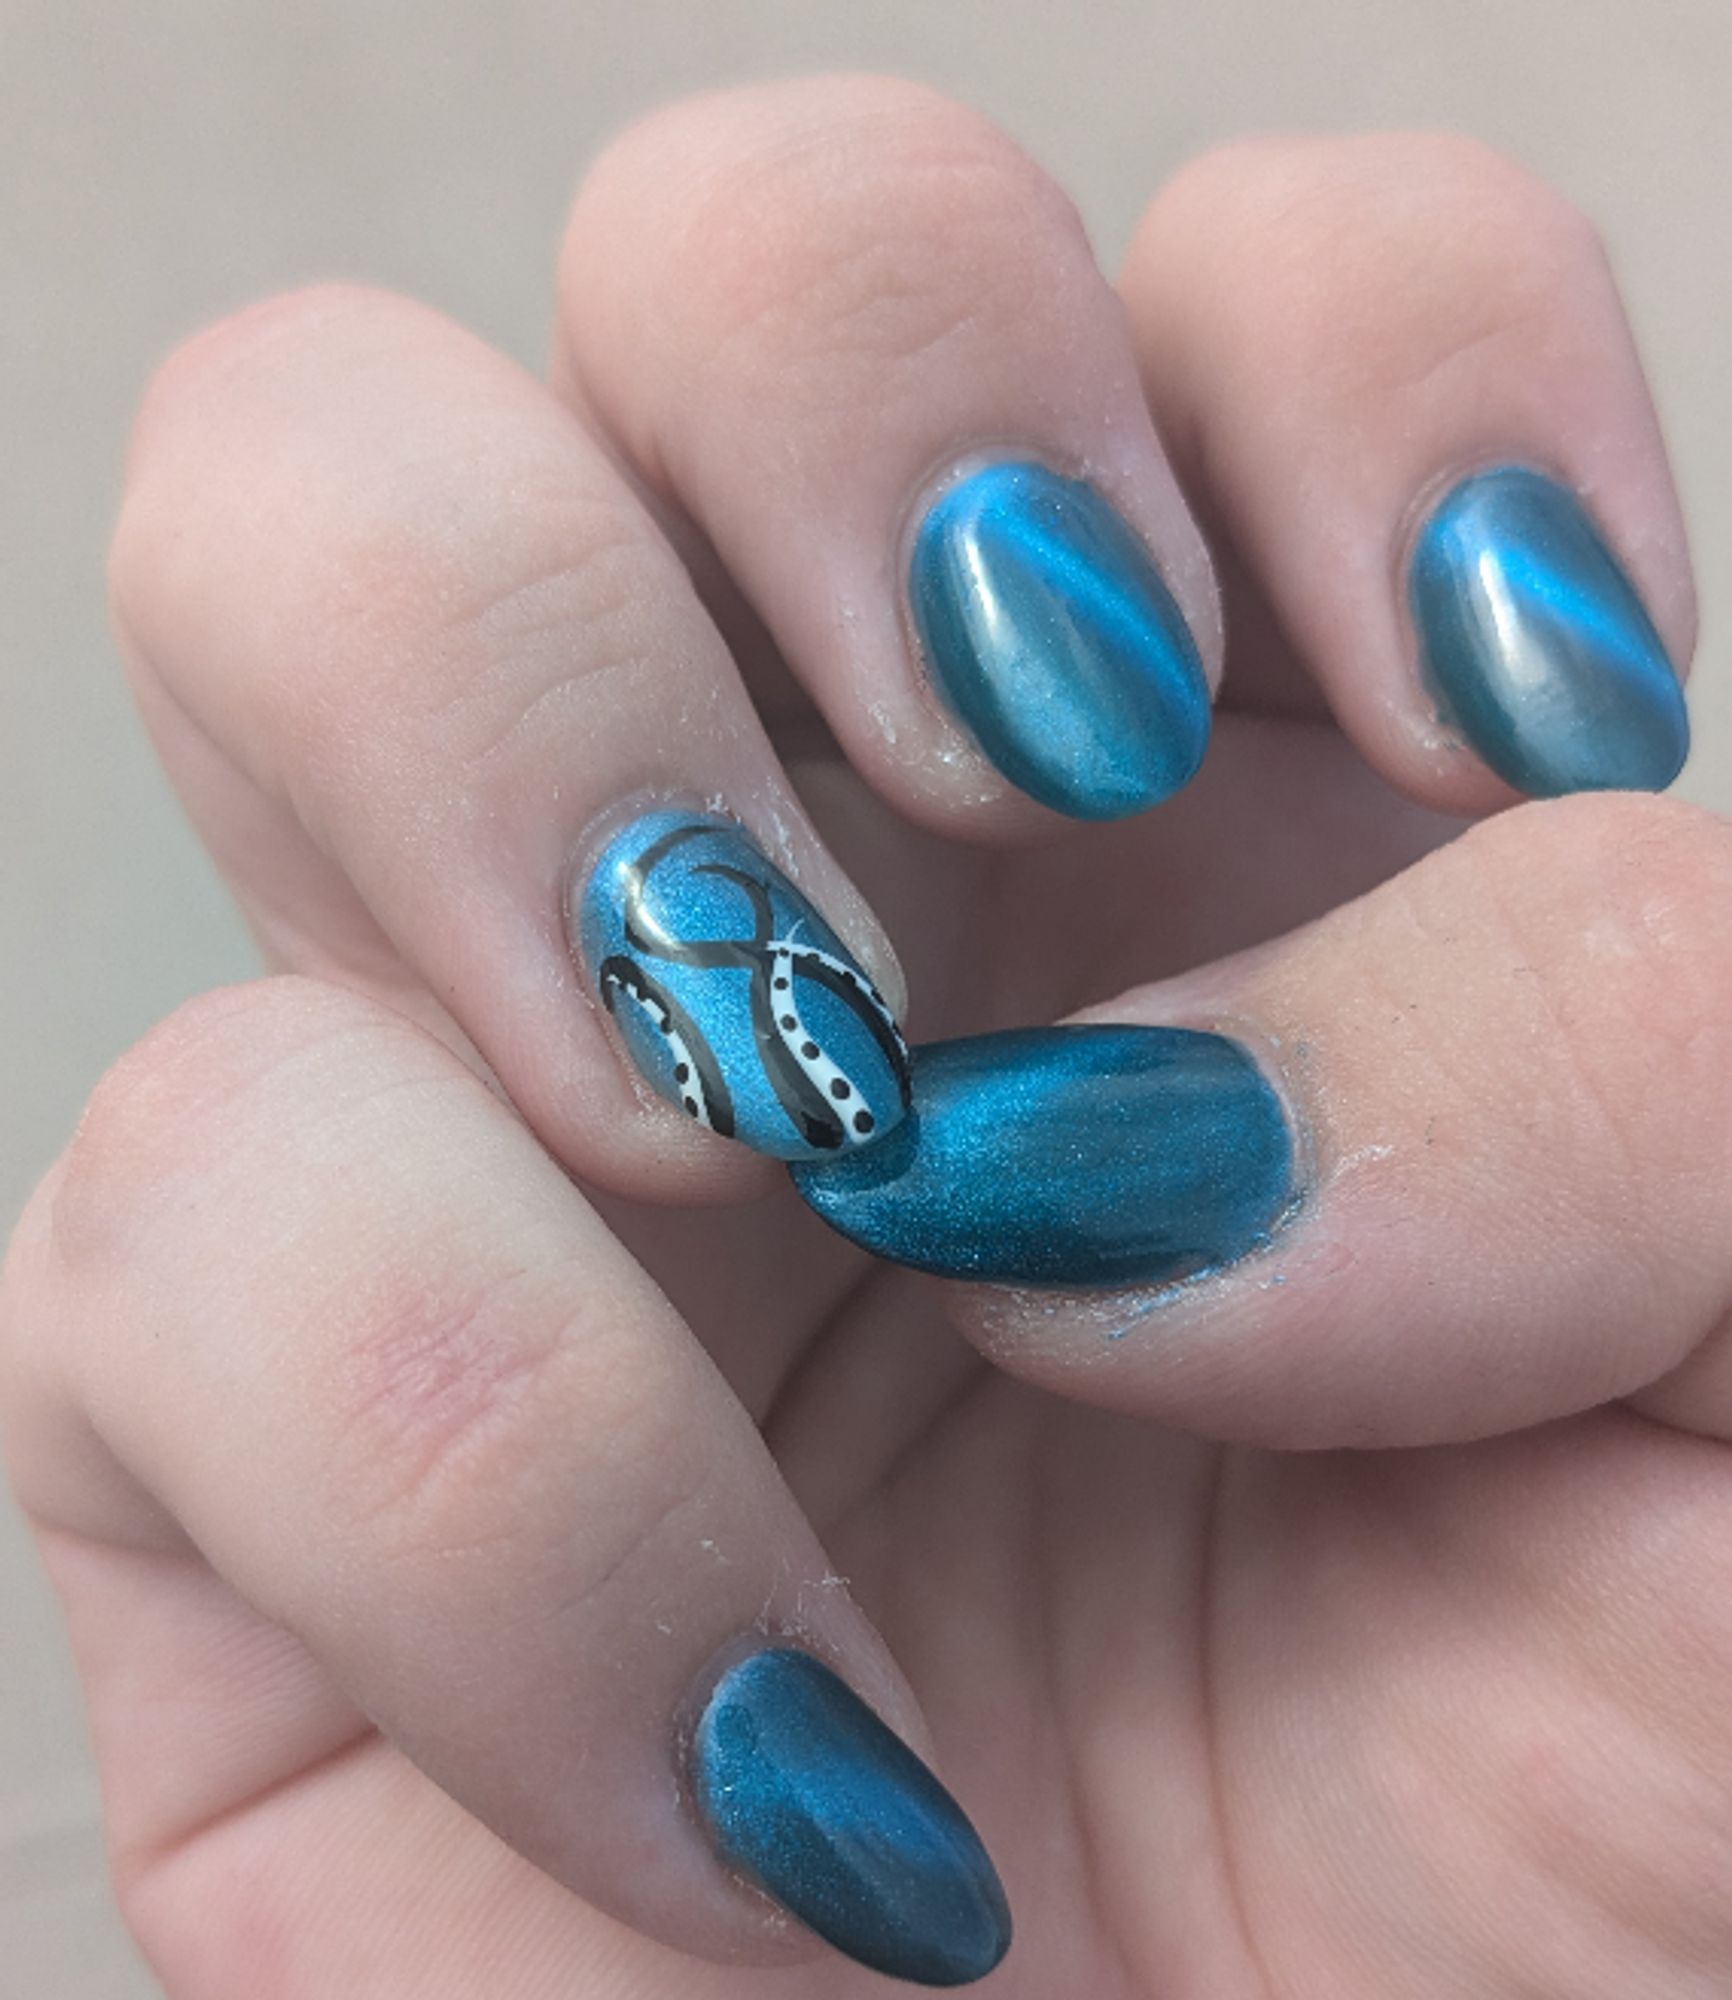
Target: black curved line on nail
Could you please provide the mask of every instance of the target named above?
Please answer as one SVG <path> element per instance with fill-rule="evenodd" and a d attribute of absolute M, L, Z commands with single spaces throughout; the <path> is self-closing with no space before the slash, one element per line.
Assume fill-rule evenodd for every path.
<path fill-rule="evenodd" d="M 643 902 L 648 876 L 669 852 L 689 841 L 712 833 L 716 829 L 699 823 L 674 827 L 660 836 L 623 870 L 621 896 L 625 937 L 634 949 L 678 962 L 703 964 L 711 961 L 686 957 L 687 947 L 662 929 L 648 913 Z M 654 935 L 646 934 L 645 925 Z M 713 962 L 732 962 L 724 959 Z"/>
<path fill-rule="evenodd" d="M 694 863 L 691 873 L 711 875 L 740 888 L 753 915 L 750 938 L 680 939 L 667 932 L 646 907 L 647 879 L 673 849 L 716 829 L 695 825 L 674 828 L 660 836 L 622 872 L 622 926 L 626 944 L 643 955 L 698 969 L 738 968 L 748 973 L 750 1011 L 765 1077 L 785 1114 L 810 1145 L 832 1151 L 846 1144 L 850 1130 L 830 1099 L 810 1075 L 794 1041 L 815 1052 L 811 1059 L 836 1072 L 838 1099 L 865 1102 L 859 1086 L 803 1026 L 792 1036 L 783 1028 L 771 987 L 775 952 L 786 955 L 791 976 L 809 978 L 839 998 L 876 1043 L 891 1068 L 905 1109 L 912 1100 L 907 1050 L 886 1003 L 866 979 L 838 965 L 821 949 L 774 937 L 775 915 L 769 891 L 759 879 L 728 863 Z M 694 1051 L 702 1045 L 717 1087 L 722 1083 L 708 1047 L 693 1023 Z M 659 1001 L 688 1021 L 664 992 L 650 983 Z M 607 963 L 632 967 L 632 961 L 621 958 Z M 730 1105 L 727 1130 L 734 1129 Z"/>
<path fill-rule="evenodd" d="M 792 1035 L 784 1029 L 771 991 L 772 957 L 768 948 L 774 933 L 774 911 L 768 892 L 760 882 L 729 863 L 696 864 L 691 872 L 711 875 L 735 884 L 746 896 L 753 913 L 754 929 L 750 941 L 741 941 L 734 947 L 749 970 L 749 1001 L 756 1039 L 765 1071 L 780 1106 L 809 1144 L 829 1150 L 841 1147 L 847 1134 L 844 1124 L 795 1051 Z M 820 1057 L 840 1071 L 812 1037 L 810 1046 L 819 1048 Z"/>
<path fill-rule="evenodd" d="M 649 1011 L 658 1007 L 689 1054 L 705 1123 L 723 1137 L 732 1137 L 736 1128 L 732 1098 L 709 1043 L 691 1015 L 631 959 L 616 954 L 603 962 L 597 978 L 603 1001 L 611 1015 L 617 1011 L 616 993 L 622 991 Z"/>

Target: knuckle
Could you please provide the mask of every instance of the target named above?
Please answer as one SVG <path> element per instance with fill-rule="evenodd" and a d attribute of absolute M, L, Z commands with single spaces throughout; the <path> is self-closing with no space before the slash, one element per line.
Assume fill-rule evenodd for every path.
<path fill-rule="evenodd" d="M 918 357 L 1005 302 L 1040 297 L 1067 278 L 1053 258 L 1092 262 L 1076 211 L 1043 171 L 989 120 L 923 87 L 884 79 L 851 77 L 736 94 L 676 108 L 628 134 L 580 194 L 568 243 L 575 263 L 587 258 L 594 209 L 613 215 L 646 204 L 666 211 L 661 270 L 679 286 L 673 309 L 726 352 L 744 347 L 782 368 L 791 358 L 829 369 L 852 358 L 876 364 Z M 670 176 L 669 157 L 692 160 L 699 171 Z"/>
<path fill-rule="evenodd" d="M 549 1404 L 564 1401 L 553 1379 L 564 1355 L 565 1323 L 534 1296 L 534 1281 L 525 1276 L 468 1269 L 461 1258 L 450 1258 L 444 1268 L 384 1269 L 344 1302 L 332 1336 L 332 1358 L 322 1391 L 329 1406 L 320 1474 L 331 1515 L 393 1554 L 441 1557 L 487 1545 L 508 1534 L 521 1513 L 525 1485 L 543 1470 L 541 1431 Z"/>
<path fill-rule="evenodd" d="M 1307 262 L 1315 255 L 1315 235 L 1337 237 L 1350 258 L 1357 246 L 1378 249 L 1419 237 L 1428 248 L 1441 230 L 1444 250 L 1469 245 L 1506 258 L 1513 269 L 1532 254 L 1535 239 L 1556 241 L 1572 250 L 1598 242 L 1588 218 L 1555 187 L 1519 162 L 1477 139 L 1454 132 L 1413 131 L 1325 137 L 1260 135 L 1228 141 L 1190 161 L 1153 202 L 1144 226 L 1159 231 L 1172 217 L 1197 225 L 1294 239 L 1294 261 Z"/>
<path fill-rule="evenodd" d="M 241 392 L 264 371 L 279 369 L 284 349 L 294 352 L 325 340 L 337 327 L 412 307 L 393 295 L 364 285 L 324 282 L 290 290 L 250 303 L 196 331 L 176 344 L 156 366 L 143 391 L 133 425 L 133 458 L 148 454 L 163 435 L 200 416 L 214 400 Z"/>
<path fill-rule="evenodd" d="M 599 686 L 611 677 L 662 673 L 657 644 L 691 587 L 675 561 L 665 553 L 626 493 L 605 491 L 568 461 L 562 478 L 549 480 L 485 573 L 454 584 L 452 565 L 413 532 L 400 530 L 364 565 L 367 572 L 381 566 L 408 584 L 401 624 L 413 627 L 407 642 L 374 652 L 392 681 L 386 695 L 402 736 L 459 765 L 483 766 L 511 741 L 545 752 L 535 725 L 558 710 L 594 704 Z M 346 575 L 332 615 L 361 634 L 378 595 L 367 573 Z M 315 709 L 306 721 L 328 761 L 345 757 L 344 701 Z"/>
<path fill-rule="evenodd" d="M 1260 354 L 1271 341 L 1329 382 L 1349 377 L 1359 398 L 1410 391 L 1460 354 L 1555 322 L 1584 282 L 1604 283 L 1604 258 L 1593 225 L 1560 192 L 1518 162 L 1477 140 L 1451 132 L 1392 132 L 1328 138 L 1267 136 L 1232 142 L 1192 161 L 1151 204 L 1129 258 L 1133 285 L 1158 286 L 1177 260 L 1216 268 L 1229 287 L 1255 271 L 1261 297 L 1279 299 L 1279 310 L 1241 316 L 1234 326 L 1208 314 L 1208 335 Z"/>
<path fill-rule="evenodd" d="M 523 504 L 505 538 L 475 505 L 457 498 L 463 482 L 447 480 L 427 510 L 381 511 L 320 557 L 315 647 L 287 674 L 267 663 L 254 691 L 256 722 L 295 755 L 278 763 L 278 781 L 314 837 L 340 843 L 343 827 L 375 808 L 398 822 L 406 794 L 429 834 L 441 823 L 467 838 L 460 814 L 427 816 L 422 795 L 428 761 L 460 772 L 485 767 L 513 741 L 534 758 L 536 722 L 560 709 L 591 701 L 604 678 L 647 671 L 655 665 L 654 638 L 686 585 L 671 561 L 663 560 L 628 500 L 596 492 L 569 458 L 559 469 L 519 462 L 508 482 Z M 450 804 L 496 796 L 456 787 Z"/>
<path fill-rule="evenodd" d="M 362 998 L 305 978 L 282 977 L 211 991 L 187 1003 L 159 1024 L 112 1066 L 93 1090 L 53 1181 L 46 1228 L 53 1264 L 65 1274 L 112 1268 L 139 1255 L 161 1219 L 195 1201 L 209 1176 L 254 1130 L 246 1102 L 270 1076 L 337 1038 L 378 1030 L 382 1015 Z M 405 1038 L 414 1032 L 401 1023 L 394 1031 Z"/>
<path fill-rule="evenodd" d="M 427 307 L 360 287 L 323 287 L 267 302 L 197 337 L 168 361 L 146 397 L 109 564 L 113 613 L 135 676 L 169 682 L 234 758 L 273 794 L 284 791 L 317 833 L 344 799 L 399 796 L 418 748 L 463 756 L 471 738 L 486 748 L 522 720 L 510 706 L 572 682 L 647 653 L 669 598 L 688 586 L 633 495 L 576 423 L 551 417 L 544 391 L 517 367 Z M 356 726 L 384 712 L 391 728 Z"/>
<path fill-rule="evenodd" d="M 276 1844 L 238 1837 L 234 1823 L 221 1820 L 164 1850 L 133 1851 L 111 1838 L 111 1879 L 120 1918 L 173 2000 L 227 2000 L 243 1989 L 251 2000 L 305 2000 L 323 1983 L 324 1973 L 309 1963 L 305 1923 L 287 1870 L 282 1867 Z"/>
<path fill-rule="evenodd" d="M 603 1576 L 613 1574 L 670 1508 L 652 1495 L 683 1461 L 667 1428 L 670 1385 L 653 1340 L 640 1340 L 632 1305 L 589 1284 L 575 1294 L 568 1268 L 475 1273 L 454 1260 L 449 1269 L 388 1272 L 352 1304 L 327 1379 L 320 1501 L 348 1538 L 389 1566 L 499 1565 L 518 1577 L 546 1554 L 567 1593 L 589 1587 L 573 1570 L 574 1523 Z"/>
<path fill-rule="evenodd" d="M 425 309 L 366 287 L 331 283 L 314 286 L 258 301 L 192 334 L 160 361 L 140 397 L 128 446 L 124 497 L 109 550 L 108 575 L 113 613 L 122 628 L 146 643 L 161 607 L 172 600 L 183 573 L 174 556 L 185 535 L 186 517 L 204 492 L 232 505 L 233 482 L 222 479 L 217 449 L 234 430 L 253 430 L 252 448 L 245 453 L 249 471 L 270 471 L 273 455 L 257 432 L 273 411 L 283 416 L 296 379 L 304 379 L 335 344 L 353 345 L 382 323 L 393 326 Z"/>
<path fill-rule="evenodd" d="M 83 1110 L 68 1147 L 52 1212 L 52 1234 L 57 1260 L 71 1269 L 101 1261 L 133 1240 L 136 1215 L 176 1181 L 197 1151 L 232 1010 L 247 1004 L 231 989 L 195 998 L 154 1027 L 101 1076 Z"/>

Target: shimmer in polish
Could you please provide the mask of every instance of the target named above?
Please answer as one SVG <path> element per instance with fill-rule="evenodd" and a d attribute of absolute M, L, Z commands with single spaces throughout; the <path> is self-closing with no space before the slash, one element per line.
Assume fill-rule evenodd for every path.
<path fill-rule="evenodd" d="M 923 519 L 914 537 L 908 583 L 911 613 L 923 658 L 936 687 L 990 760 L 1021 789 L 1060 813 L 1094 821 L 1140 812 L 1185 785 L 1201 763 L 1211 730 L 1208 688 L 1195 640 L 1142 541 L 1094 488 L 1034 462 L 992 462 L 944 489 Z"/>
<path fill-rule="evenodd" d="M 822 917 L 735 822 L 716 816 L 660 809 L 641 816 L 610 841 L 575 899 L 570 921 L 584 965 L 636 1065 L 653 1088 L 699 1125 L 788 1161 L 832 1157 L 871 1143 L 892 1129 L 907 1106 L 907 1051 L 886 1002 Z"/>
<path fill-rule="evenodd" d="M 700 1717 L 691 1749 L 691 1779 L 698 1810 L 720 1854 L 826 1941 L 865 1966 L 901 1979 L 941 1987 L 965 1985 L 989 1973 L 1009 1948 L 1012 1920 L 996 1872 L 971 1824 L 931 1772 L 834 1673 L 804 1651 L 779 1648 L 756 1653 L 723 1674 Z"/>
<path fill-rule="evenodd" d="M 1662 790 L 1675 778 L 1689 750 L 1689 731 L 1683 692 L 1654 626 L 1628 578 L 1574 496 L 1557 482 L 1521 466 L 1505 466 L 1472 476 L 1454 487 L 1427 520 L 1416 542 L 1407 587 L 1425 676 L 1444 717 L 1511 787 L 1536 797 L 1599 789 Z"/>
<path fill-rule="evenodd" d="M 1078 1289 L 1171 1281 L 1229 1264 L 1263 1244 L 1293 1205 L 1296 1189 L 1295 1147 L 1281 1101 L 1245 1048 L 1220 1035 L 1165 1027 L 1074 1026 L 1004 1032 L 918 1047 L 913 1051 L 913 1110 L 882 1146 L 830 1166 L 792 1169 L 796 1188 L 818 1215 L 849 1239 L 880 1257 L 950 1277 Z"/>

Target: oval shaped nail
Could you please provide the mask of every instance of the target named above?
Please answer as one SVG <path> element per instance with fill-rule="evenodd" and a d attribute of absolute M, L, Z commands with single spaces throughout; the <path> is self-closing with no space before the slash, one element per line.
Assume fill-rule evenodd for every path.
<path fill-rule="evenodd" d="M 894 1127 L 906 1109 L 909 1080 L 905 1045 L 887 1003 L 823 918 L 737 824 L 719 816 L 658 809 L 639 818 L 610 840 L 576 898 L 571 920 L 581 957 L 636 1066 L 655 1090 L 706 1128 L 781 1159 L 823 1158 L 870 1143 Z"/>
<path fill-rule="evenodd" d="M 971 1983 L 997 1966 L 1011 1942 L 1011 1918 L 995 1869 L 964 1813 L 922 1761 L 827 1667 L 798 1649 L 774 1648 L 752 1655 L 723 1674 L 704 1708 L 693 1739 L 689 1768 L 698 1811 L 721 1855 L 826 1941 L 860 1963 L 897 1978 L 943 1988 Z"/>
<path fill-rule="evenodd" d="M 1511 787 L 1536 797 L 1599 789 L 1663 790 L 1676 777 L 1689 751 L 1689 727 L 1683 692 L 1658 633 L 1631 583 L 1573 494 L 1552 479 L 1521 466 L 1504 466 L 1470 477 L 1453 488 L 1427 520 L 1416 542 L 1409 573 L 1409 595 L 1424 675 L 1446 720 Z"/>
<path fill-rule="evenodd" d="M 913 541 L 908 587 L 911 611 L 924 662 L 938 690 L 991 761 L 1018 787 L 1061 814 L 1107 820 L 1139 812 L 1180 788 L 1195 774 L 1208 743 L 1211 717 L 1207 679 L 1190 629 L 1142 541 L 1098 491 L 1035 462 L 990 463 L 944 489 L 922 520 Z"/>
<path fill-rule="evenodd" d="M 1075 1288 L 1167 1282 L 1230 1263 L 1264 1243 L 1295 1200 L 1295 1147 L 1281 1101 L 1245 1048 L 1219 1035 L 1165 1027 L 1075 1026 L 1000 1033 L 917 1047 L 912 1053 L 913 1109 L 882 1146 L 842 1162 L 791 1170 L 800 1195 L 832 1228 L 880 1257 L 950 1277 Z"/>

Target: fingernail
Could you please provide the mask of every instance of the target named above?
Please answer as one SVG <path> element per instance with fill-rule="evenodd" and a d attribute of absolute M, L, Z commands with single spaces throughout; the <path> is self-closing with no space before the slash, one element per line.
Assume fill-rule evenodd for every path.
<path fill-rule="evenodd" d="M 1244 1047 L 1219 1035 L 1165 1027 L 1078 1026 L 1005 1032 L 919 1047 L 912 1052 L 913 1110 L 882 1147 L 847 1161 L 792 1170 L 796 1188 L 816 1213 L 843 1235 L 880 1257 L 946 1276 L 1004 1283 L 1085 1288 L 1166 1282 L 1225 1266 L 1263 1244 L 1293 1205 L 1296 1189 L 1295 1146 L 1280 1099 Z"/>
<path fill-rule="evenodd" d="M 776 1648 L 756 1653 L 723 1674 L 701 1715 L 691 1749 L 691 1777 L 698 1810 L 720 1855 L 836 1949 L 876 1971 L 930 1986 L 959 1986 L 981 1978 L 1001 1960 L 1011 1941 L 1011 1919 L 996 1872 L 970 1822 L 932 1773 L 835 1674 L 805 1652 Z"/>
<path fill-rule="evenodd" d="M 1469 477 L 1451 490 L 1421 528 L 1411 562 L 1408 588 L 1423 672 L 1446 720 L 1510 786 L 1535 797 L 1599 789 L 1663 790 L 1677 776 L 1689 750 L 1689 728 L 1683 693 L 1658 634 L 1627 576 L 1574 496 L 1556 481 L 1521 466 L 1504 466 Z"/>
<path fill-rule="evenodd" d="M 1142 811 L 1188 783 L 1202 760 L 1210 732 L 1209 692 L 1197 646 L 1182 614 L 1139 537 L 1097 490 L 1034 462 L 994 462 L 957 480 L 939 495 L 916 530 L 910 562 L 910 606 L 923 660 L 938 690 L 991 761 L 1019 788 L 1056 811 L 1081 819 L 1112 819 Z"/>
<path fill-rule="evenodd" d="M 584 965 L 635 1064 L 653 1089 L 704 1127 L 786 1161 L 832 1157 L 882 1138 L 901 1119 L 908 1099 L 907 1051 L 887 1003 L 821 916 L 736 823 L 718 816 L 660 809 L 643 815 L 610 841 L 575 899 L 572 925 Z"/>

